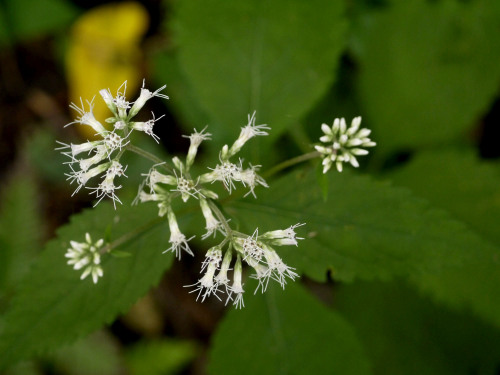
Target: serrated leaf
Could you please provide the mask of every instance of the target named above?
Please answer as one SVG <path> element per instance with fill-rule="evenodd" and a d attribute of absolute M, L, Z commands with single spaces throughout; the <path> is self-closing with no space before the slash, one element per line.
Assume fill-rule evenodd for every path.
<path fill-rule="evenodd" d="M 396 184 L 410 188 L 417 195 L 427 199 L 434 204 L 447 210 L 482 235 L 500 245 L 500 232 L 498 228 L 500 221 L 500 163 L 491 161 L 481 160 L 470 151 L 439 150 L 419 153 L 406 165 L 393 172 L 389 176 Z"/>
<path fill-rule="evenodd" d="M 60 228 L 57 239 L 51 240 L 24 280 L 5 317 L 0 338 L 0 368 L 43 351 L 49 350 L 82 337 L 102 326 L 111 322 L 118 314 L 123 313 L 157 281 L 172 262 L 172 254 L 162 254 L 166 241 L 168 232 L 163 224 L 158 224 L 156 208 L 151 206 L 121 207 L 116 211 L 107 202 L 73 217 L 70 224 Z M 87 231 L 94 240 L 102 238 L 109 224 L 113 241 L 119 240 L 131 233 L 137 233 L 118 248 L 133 254 L 131 257 L 119 259 L 104 256 L 102 262 L 104 275 L 95 286 L 90 279 L 80 280 L 81 271 L 76 271 L 66 264 L 65 252 L 71 240 L 82 242 Z"/>
<path fill-rule="evenodd" d="M 440 301 L 445 302 L 457 308 L 469 308 L 500 327 L 500 251 L 442 210 L 434 209 L 426 202 L 411 195 L 409 191 L 346 173 L 330 175 L 330 200 L 325 204 L 312 172 L 299 172 L 272 183 L 270 190 L 258 191 L 259 200 L 234 203 L 240 217 L 245 217 L 246 229 L 259 227 L 259 234 L 268 230 L 281 229 L 299 222 L 305 222 L 306 240 L 301 241 L 298 248 L 280 248 L 279 252 L 287 261 L 289 265 L 317 280 L 324 280 L 328 270 L 336 280 L 351 281 L 356 278 L 367 279 L 390 279 L 396 276 L 406 277 L 411 283 Z"/>
<path fill-rule="evenodd" d="M 395 1 L 383 11 L 362 16 L 354 30 L 356 34 L 360 68 L 359 91 L 368 122 L 372 124 L 375 139 L 384 140 L 378 145 L 389 151 L 395 148 L 412 148 L 423 145 L 437 144 L 461 137 L 465 132 L 488 107 L 497 93 L 500 79 L 500 38 L 495 37 L 500 26 L 500 8 L 497 0 L 458 1 L 454 0 L 432 1 L 411 0 L 407 1 Z"/>
<path fill-rule="evenodd" d="M 335 306 L 355 328 L 373 364 L 374 373 L 382 375 L 422 375 L 463 375 L 472 374 L 491 375 L 497 373 L 500 362 L 500 332 L 489 325 L 476 320 L 468 314 L 459 314 L 440 308 L 403 285 L 403 283 L 365 283 L 339 287 L 335 294 Z"/>
<path fill-rule="evenodd" d="M 179 2 L 173 25 L 179 50 L 180 63 L 201 103 L 212 119 L 211 127 L 224 137 L 220 142 L 228 142 L 235 128 L 245 125 L 247 114 L 257 110 L 257 120 L 261 119 L 272 126 L 272 137 L 277 137 L 292 123 L 297 121 L 325 92 L 331 84 L 344 42 L 345 23 L 342 15 L 343 3 L 338 1 L 326 2 L 318 0 L 304 2 L 299 0 L 218 2 L 213 0 L 206 2 L 202 6 L 195 0 Z"/>
<path fill-rule="evenodd" d="M 284 291 L 271 285 L 266 294 L 248 299 L 243 310 L 232 310 L 221 323 L 213 340 L 212 350 L 210 354 L 209 374 L 236 374 L 240 375 L 261 374 L 288 374 L 305 375 L 316 374 L 361 375 L 370 373 L 368 364 L 354 332 L 346 321 L 335 312 L 328 309 L 303 290 L 299 283 L 292 283 Z"/>

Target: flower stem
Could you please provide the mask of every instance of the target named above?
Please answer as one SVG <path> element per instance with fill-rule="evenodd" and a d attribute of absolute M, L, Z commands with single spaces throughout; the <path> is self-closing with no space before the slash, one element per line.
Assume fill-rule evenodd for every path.
<path fill-rule="evenodd" d="M 140 148 L 130 144 L 126 146 L 127 150 L 135 153 L 157 164 L 162 166 L 170 172 L 173 172 L 173 169 L 168 166 L 165 162 L 165 161 L 159 158 L 153 154 Z"/>
<path fill-rule="evenodd" d="M 308 160 L 316 158 L 322 155 L 317 151 L 313 151 L 305 154 L 300 155 L 296 157 L 286 160 L 279 164 L 266 171 L 263 175 L 263 177 L 268 178 L 274 175 L 282 170 L 292 166 Z"/>
<path fill-rule="evenodd" d="M 232 230 L 223 214 L 217 206 L 211 199 L 207 199 L 207 201 L 210 207 L 217 217 L 221 222 L 224 227 L 225 230 L 228 238 L 232 236 Z"/>
<path fill-rule="evenodd" d="M 161 222 L 162 218 L 159 217 L 152 220 L 140 227 L 118 238 L 112 242 L 100 249 L 100 254 L 108 253 L 115 248 L 132 239 L 141 235 Z"/>

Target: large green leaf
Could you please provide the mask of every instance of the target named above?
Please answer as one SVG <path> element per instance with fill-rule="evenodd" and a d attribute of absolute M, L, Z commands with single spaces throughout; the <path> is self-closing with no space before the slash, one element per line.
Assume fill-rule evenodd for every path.
<path fill-rule="evenodd" d="M 399 283 L 356 283 L 351 286 L 343 286 L 335 292 L 335 305 L 355 328 L 373 364 L 374 373 L 382 375 L 422 375 L 466 375 L 471 374 L 492 375 L 497 374 L 500 363 L 500 332 L 488 325 L 474 319 L 469 314 L 459 314 L 440 308 Z"/>
<path fill-rule="evenodd" d="M 343 6 L 341 1 L 325 2 L 321 0 L 305 1 L 298 0 L 256 1 L 252 0 L 223 2 L 212 0 L 201 3 L 191 0 L 179 2 L 174 24 L 175 38 L 179 49 L 180 63 L 196 94 L 212 120 L 211 126 L 221 130 L 222 142 L 229 142 L 235 129 L 245 124 L 247 114 L 257 110 L 257 121 L 264 122 L 272 126 L 272 137 L 279 135 L 286 127 L 299 119 L 330 86 L 344 42 L 345 23 L 342 16 Z"/>
<path fill-rule="evenodd" d="M 31 177 L 24 171 L 13 177 L 5 187 L 2 196 L 0 219 L 0 241 L 1 245 L 0 258 L 0 294 L 10 294 L 15 288 L 22 277 L 26 274 L 33 259 L 41 247 L 40 241 L 42 232 L 42 225 L 38 205 L 36 187 Z"/>
<path fill-rule="evenodd" d="M 446 209 L 462 221 L 470 225 L 474 230 L 500 245 L 500 231 L 498 227 L 500 220 L 500 164 L 496 162 L 482 161 L 470 151 L 441 150 L 418 153 L 410 163 L 390 174 L 390 176 L 396 184 L 411 188 L 414 193 L 427 199 L 435 205 Z"/>
<path fill-rule="evenodd" d="M 246 307 L 242 310 L 231 310 L 219 327 L 213 341 L 209 373 L 214 374 L 236 374 L 240 375 L 261 374 L 291 374 L 302 375 L 319 374 L 354 375 L 370 374 L 369 367 L 357 338 L 348 323 L 333 311 L 329 310 L 308 294 L 296 283 L 292 283 L 285 291 L 272 287 L 263 295 L 246 300 Z"/>
<path fill-rule="evenodd" d="M 272 183 L 270 190 L 258 190 L 259 199 L 233 204 L 248 230 L 259 226 L 259 233 L 273 229 L 284 228 L 298 222 L 306 222 L 304 228 L 306 240 L 301 241 L 298 248 L 280 248 L 280 253 L 291 266 L 317 280 L 324 280 L 328 270 L 335 279 L 349 281 L 355 278 L 370 279 L 390 279 L 396 275 L 408 278 L 410 282 L 437 299 L 457 307 L 468 307 L 500 327 L 500 251 L 442 210 L 434 209 L 426 202 L 411 195 L 409 191 L 363 177 L 346 174 L 331 174 L 328 201 L 324 202 L 320 188 L 316 186 L 314 172 L 298 172 Z"/>
<path fill-rule="evenodd" d="M 500 81 L 500 40 L 497 36 L 500 25 L 500 3 L 494 0 L 459 1 L 455 0 L 429 1 L 409 0 L 405 1 L 394 1 L 393 5 L 375 14 L 365 14 L 357 21 L 355 47 L 358 53 L 361 74 L 359 80 L 360 95 L 368 120 L 373 126 L 375 139 L 384 140 L 378 144 L 385 149 L 412 147 L 443 142 L 462 136 L 488 107 L 497 92 Z"/>
<path fill-rule="evenodd" d="M 157 216 L 157 209 L 152 205 L 142 205 L 138 207 L 120 207 L 117 211 L 107 202 L 73 217 L 71 223 L 58 230 L 58 238 L 49 242 L 44 251 L 24 280 L 4 320 L 0 338 L 0 368 L 42 351 L 48 350 L 77 339 L 110 322 L 119 314 L 124 312 L 153 285 L 158 282 L 165 269 L 171 264 L 172 255 L 162 253 L 168 241 L 168 231 L 164 226 L 150 220 Z M 90 279 L 80 280 L 80 272 L 75 271 L 67 264 L 64 255 L 71 239 L 82 243 L 86 232 L 90 233 L 93 239 L 104 238 L 110 241 L 116 241 L 131 233 L 138 233 L 117 249 L 130 252 L 131 256 L 124 258 L 104 257 L 103 262 L 104 275 L 95 286 Z M 145 226 L 148 221 L 153 224 Z"/>

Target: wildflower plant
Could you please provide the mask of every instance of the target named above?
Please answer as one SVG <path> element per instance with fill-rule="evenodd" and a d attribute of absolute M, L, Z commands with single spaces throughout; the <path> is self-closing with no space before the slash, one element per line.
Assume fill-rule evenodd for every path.
<path fill-rule="evenodd" d="M 197 174 L 193 170 L 201 144 L 212 139 L 212 134 L 205 127 L 186 136 L 190 143 L 186 158 L 175 156 L 168 160 L 163 160 L 133 144 L 130 136 L 134 131 L 144 133 L 159 142 L 153 130 L 157 122 L 164 116 L 156 117 L 153 113 L 149 121 L 136 121 L 135 117 L 152 97 L 170 99 L 162 93 L 166 85 L 153 92 L 143 86 L 137 99 L 132 102 L 126 96 L 126 81 L 117 91 L 114 97 L 107 88 L 98 93 L 109 109 L 111 116 L 105 120 L 107 126 L 98 121 L 93 114 L 94 100 L 70 105 L 79 114 L 75 121 L 67 125 L 79 124 L 91 127 L 99 139 L 78 144 L 60 143 L 59 150 L 70 159 L 66 162 L 71 170 L 66 175 L 68 181 L 76 186 L 73 195 L 85 188 L 95 195 L 98 203 L 106 197 L 112 200 L 114 207 L 122 202 L 118 196 L 128 166 L 122 164 L 122 157 L 127 152 L 132 152 L 154 163 L 144 176 L 133 204 L 156 204 L 158 217 L 167 222 L 169 230 L 168 248 L 158 249 L 160 253 L 172 253 L 179 261 L 185 255 L 194 256 L 190 243 L 194 236 L 188 237 L 177 221 L 176 202 L 183 204 L 194 201 L 205 222 L 204 232 L 200 239 L 218 242 L 207 250 L 201 269 L 201 276 L 197 282 L 187 286 L 200 302 L 212 296 L 226 303 L 231 302 L 237 308 L 244 307 L 244 265 L 253 270 L 251 277 L 258 280 L 257 290 L 265 292 L 271 280 L 284 288 L 287 282 L 296 280 L 300 275 L 282 260 L 277 250 L 281 246 L 297 246 L 302 239 L 295 230 L 301 230 L 305 223 L 295 223 L 284 229 L 264 228 L 255 228 L 252 233 L 245 233 L 234 227 L 229 217 L 224 213 L 223 204 L 213 188 L 216 183 L 221 184 L 229 196 L 242 189 L 257 199 L 257 189 L 270 187 L 259 173 L 261 166 L 247 163 L 237 155 L 249 141 L 256 137 L 267 136 L 271 128 L 266 124 L 257 124 L 256 111 L 248 115 L 246 124 L 241 129 L 239 135 L 231 145 L 224 145 L 220 151 L 218 163 Z M 369 131 L 359 128 L 361 118 L 354 119 L 350 128 L 346 129 L 344 119 L 335 119 L 332 129 L 323 124 L 322 129 L 325 133 L 319 140 L 327 145 L 315 146 L 317 151 L 306 155 L 299 160 L 322 156 L 325 173 L 334 161 L 341 172 L 341 162 L 350 162 L 353 166 L 357 166 L 355 155 L 363 155 L 368 152 L 357 147 L 368 147 L 376 145 L 368 139 Z M 99 260 L 113 249 L 113 244 L 107 244 L 102 251 L 104 240 L 93 242 L 87 232 L 85 243 L 71 242 L 66 254 L 75 270 L 83 269 L 82 279 L 91 274 L 94 284 L 105 274 Z"/>
<path fill-rule="evenodd" d="M 164 295 L 165 283 L 150 295 L 168 322 L 167 334 L 178 332 L 177 321 L 203 329 L 201 348 L 207 374 L 255 373 L 331 374 L 412 373 L 481 373 L 498 368 L 500 309 L 498 163 L 483 158 L 494 155 L 494 137 L 488 137 L 500 76 L 498 27 L 500 18 L 499 1 L 413 1 L 361 4 L 339 1 L 208 2 L 184 1 L 170 2 L 172 13 L 154 30 L 120 9 L 140 6 L 135 2 L 115 3 L 83 25 L 62 1 L 52 2 L 46 13 L 57 15 L 53 23 L 39 23 L 54 41 L 72 19 L 76 26 L 68 39 L 67 84 L 71 98 L 94 76 L 111 81 L 127 73 L 130 84 L 72 99 L 72 123 L 96 135 L 76 142 L 60 134 L 68 190 L 62 198 L 36 189 L 46 174 L 6 173 L 19 181 L 1 189 L 0 220 L 0 374 L 52 369 L 85 373 L 109 373 L 110 365 L 122 363 L 116 372 L 150 373 L 151 364 L 161 365 L 165 350 L 186 348 L 166 338 L 160 326 L 152 346 L 134 345 L 111 351 L 85 336 L 114 321 L 156 285 L 171 267 L 187 269 L 180 288 L 174 299 Z M 40 64 L 15 64 L 22 79 L 5 81 L 8 122 L 58 118 L 47 87 L 58 75 L 30 82 Z M 72 202 L 71 194 L 92 198 L 96 204 L 71 216 L 39 253 L 39 238 L 47 238 L 34 206 L 50 196 L 49 204 Z M 186 153 L 174 154 L 158 145 L 170 134 L 168 123 L 151 101 L 168 101 L 175 119 L 186 125 Z M 19 172 L 26 172 L 26 159 L 46 173 L 49 163 L 42 143 L 18 144 Z M 44 353 L 80 340 L 98 361 L 74 364 L 74 349 L 44 358 Z M 138 59 L 159 82 L 173 80 L 175 87 L 145 86 L 133 93 Z M 15 12 L 16 25 L 33 25 L 20 8 Z M 375 147 L 380 148 L 370 161 L 370 176 L 359 171 Z M 16 27 L 7 43 L 15 48 L 23 33 Z M 358 105 L 364 118 L 333 112 L 332 107 L 348 114 Z M 100 50 L 110 52 L 95 62 L 97 36 Z M 403 150 L 411 150 L 411 160 L 395 158 Z M 96 111 L 103 99 L 107 104 L 108 116 Z M 27 100 L 18 101 L 23 85 L 28 89 Z M 213 310 L 228 304 L 228 312 L 212 315 Z M 441 346 L 438 353 L 423 342 Z M 94 369 L 95 362 L 105 363 L 107 368 Z M 9 367 L 25 359 L 22 369 Z M 43 49 L 45 62 L 52 51 Z M 24 104 L 30 107 L 20 116 Z"/>

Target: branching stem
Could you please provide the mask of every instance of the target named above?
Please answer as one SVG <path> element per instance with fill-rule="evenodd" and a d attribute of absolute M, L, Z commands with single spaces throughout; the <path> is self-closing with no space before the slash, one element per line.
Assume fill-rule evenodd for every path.
<path fill-rule="evenodd" d="M 161 166 L 171 173 L 173 173 L 173 169 L 166 164 L 165 161 L 159 158 L 153 154 L 147 151 L 135 146 L 129 143 L 126 147 L 127 150 L 135 153 L 151 161 L 160 166 Z"/>

